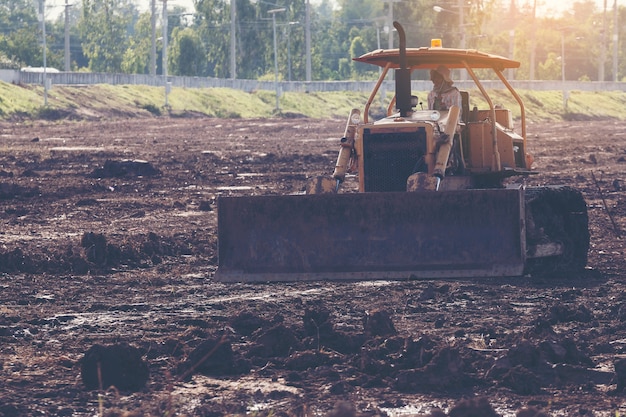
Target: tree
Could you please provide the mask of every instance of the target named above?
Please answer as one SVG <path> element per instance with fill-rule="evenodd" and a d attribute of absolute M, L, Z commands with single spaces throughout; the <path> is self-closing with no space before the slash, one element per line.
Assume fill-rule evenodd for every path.
<path fill-rule="evenodd" d="M 168 55 L 168 67 L 173 75 L 190 76 L 194 76 L 204 72 L 205 59 L 204 58 L 204 47 L 196 31 L 190 28 L 186 28 L 176 27 L 172 34 L 171 45 Z"/>
<path fill-rule="evenodd" d="M 543 62 L 539 63 L 538 70 L 538 78 L 544 80 L 559 80 L 561 77 L 561 62 L 560 57 L 556 54 L 551 52 Z"/>
<path fill-rule="evenodd" d="M 48 36 L 48 44 L 49 52 L 47 59 L 51 66 L 64 69 L 65 39 L 65 11 L 58 16 L 55 22 L 46 21 L 46 32 Z M 84 67 L 88 66 L 88 61 L 83 54 L 80 35 L 78 27 L 78 23 L 81 16 L 81 9 L 80 4 L 73 4 L 67 8 L 69 20 L 68 25 L 70 48 L 70 69 Z"/>
<path fill-rule="evenodd" d="M 343 79 L 354 75 L 355 68 L 359 77 L 368 77 L 367 73 L 371 73 L 373 78 L 379 71 L 371 66 L 361 66 L 348 63 L 352 70 L 345 74 L 345 59 L 351 59 L 358 53 L 370 51 L 380 47 L 387 48 L 389 44 L 389 29 L 393 38 L 393 47 L 398 47 L 398 39 L 394 28 L 388 25 L 389 7 L 393 7 L 393 17 L 405 28 L 408 47 L 426 46 L 430 44 L 430 38 L 441 37 L 439 29 L 444 28 L 458 37 L 458 15 L 448 14 L 446 24 L 434 27 L 439 15 L 432 10 L 432 0 L 407 0 L 400 2 L 386 2 L 378 0 L 340 0 L 336 11 L 332 12 L 332 18 L 322 18 L 322 9 L 328 16 L 328 9 L 317 8 L 320 12 L 319 24 L 323 29 L 316 28 L 314 33 L 319 33 L 318 44 L 314 44 L 313 62 L 319 62 L 318 75 L 320 79 Z M 469 2 L 473 9 L 480 10 L 477 0 Z M 427 76 L 425 72 L 417 72 L 414 77 Z M 355 38 L 360 46 L 356 49 Z M 468 22 L 471 17 L 468 11 Z"/>
<path fill-rule="evenodd" d="M 39 46 L 41 33 L 40 31 L 34 31 L 24 28 L 20 28 L 9 35 L 0 38 L 0 50 L 13 61 L 23 66 L 42 66 L 42 48 Z"/>
<path fill-rule="evenodd" d="M 363 40 L 360 36 L 355 36 L 352 40 L 350 51 L 350 57 L 353 58 L 358 57 L 362 55 L 368 51 Z M 371 65 L 369 65 L 357 62 L 351 61 L 353 70 L 352 71 L 352 77 L 357 79 L 364 74 L 371 70 Z"/>
<path fill-rule="evenodd" d="M 126 73 L 137 73 L 144 74 L 149 72 L 149 67 L 152 34 L 151 27 L 151 12 L 146 12 L 140 15 L 139 19 L 135 25 L 134 35 L 129 41 L 128 47 L 124 53 L 121 65 L 121 70 Z"/>
<path fill-rule="evenodd" d="M 129 36 L 129 29 L 134 18 L 137 14 L 136 7 L 128 0 L 83 0 L 81 20 L 79 24 L 82 38 L 82 46 L 85 54 L 89 59 L 89 69 L 98 72 L 121 72 L 123 59 L 127 48 Z"/>
<path fill-rule="evenodd" d="M 4 0 L 0 5 L 0 53 L 4 55 L 17 66 L 40 66 L 43 64 L 42 59 L 41 36 L 40 23 L 38 22 L 37 13 L 32 2 L 27 0 Z"/>
<path fill-rule="evenodd" d="M 197 0 L 196 7 L 199 34 L 201 39 L 205 39 L 207 65 L 207 75 L 217 77 L 227 78 L 230 74 L 229 69 L 229 47 L 230 9 L 223 0 Z"/>
<path fill-rule="evenodd" d="M 259 4 L 255 5 L 247 1 L 238 1 L 237 6 L 236 45 L 236 55 L 235 53 L 237 78 L 252 79 L 258 78 L 267 72 L 268 67 L 273 61 L 267 61 L 266 48 L 270 48 L 272 44 L 268 42 L 268 37 L 272 35 L 267 30 L 267 21 L 262 20 L 261 12 Z M 228 70 L 228 77 L 232 76 L 229 63 Z M 228 37 L 229 47 L 231 35 L 229 30 Z M 227 56 L 230 61 L 230 48 Z"/>
<path fill-rule="evenodd" d="M 351 43 L 350 36 L 350 30 L 354 27 L 358 29 L 352 34 L 358 34 L 358 30 L 364 23 L 362 19 L 357 19 L 352 17 L 358 16 L 359 11 L 351 12 L 350 7 L 358 7 L 349 2 L 339 3 L 339 9 L 333 12 L 332 16 L 319 19 L 314 29 L 314 33 L 318 33 L 314 47 L 315 53 L 318 57 L 316 61 L 317 79 L 325 80 L 333 80 L 344 79 L 350 77 L 351 70 L 351 66 L 348 60 Z"/>

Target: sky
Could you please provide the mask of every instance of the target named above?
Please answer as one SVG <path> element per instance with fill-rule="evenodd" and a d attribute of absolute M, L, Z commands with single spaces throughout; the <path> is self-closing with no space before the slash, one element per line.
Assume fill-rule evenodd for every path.
<path fill-rule="evenodd" d="M 537 16 L 551 16 L 558 17 L 565 11 L 571 9 L 572 0 L 537 0 Z M 53 19 L 64 11 L 65 0 L 46 0 L 46 13 L 47 19 Z M 193 0 L 168 0 L 168 8 L 178 6 L 183 7 L 193 12 Z M 150 6 L 150 0 L 133 0 L 140 10 L 148 10 Z M 593 0 L 596 5 L 596 11 L 602 11 L 604 7 L 604 0 Z M 532 5 L 533 0 L 515 0 L 518 7 L 524 5 Z M 615 0 L 607 0 L 607 10 L 612 10 L 613 5 Z M 69 4 L 78 3 L 82 0 L 69 0 Z M 162 0 L 157 0 L 157 6 L 160 11 Z M 618 0 L 618 5 L 623 5 L 625 0 Z M 311 4 L 316 4 L 320 0 L 311 0 Z M 510 4 L 510 0 L 502 0 L 506 5 Z"/>

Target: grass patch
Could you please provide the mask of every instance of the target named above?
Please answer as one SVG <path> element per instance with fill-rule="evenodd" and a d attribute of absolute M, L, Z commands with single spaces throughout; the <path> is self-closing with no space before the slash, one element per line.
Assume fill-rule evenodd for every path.
<path fill-rule="evenodd" d="M 4 82 L 0 82 L 0 97 L 2 97 L 0 104 L 0 114 L 2 118 L 9 118 L 16 115 L 31 114 L 36 114 L 38 108 L 44 104 L 43 93 L 43 88 L 31 86 L 20 86 Z"/>
<path fill-rule="evenodd" d="M 352 108 L 363 108 L 369 97 L 369 92 L 284 92 L 279 98 L 279 112 L 276 108 L 276 96 L 274 91 L 264 90 L 249 92 L 224 88 L 193 89 L 173 87 L 167 97 L 167 108 L 165 104 L 165 91 L 163 87 L 132 85 L 113 86 L 104 84 L 85 86 L 53 86 L 48 92 L 48 106 L 44 106 L 43 87 L 36 85 L 18 85 L 0 82 L 0 119 L 38 119 L 57 120 L 65 118 L 93 118 L 149 116 L 160 116 L 165 114 L 176 117 L 201 116 L 228 118 L 295 117 L 330 118 L 346 118 Z M 626 92 L 614 91 L 590 92 L 570 91 L 566 107 L 562 91 L 544 91 L 518 90 L 524 102 L 529 121 L 563 120 L 624 119 L 623 109 L 626 105 Z M 488 90 L 493 103 L 512 110 L 514 118 L 520 118 L 519 106 L 506 90 Z M 383 114 L 394 92 L 388 92 L 384 101 L 376 97 L 371 106 L 371 116 Z M 486 108 L 487 104 L 479 90 L 470 90 L 470 107 Z M 413 91 L 425 105 L 428 91 Z"/>

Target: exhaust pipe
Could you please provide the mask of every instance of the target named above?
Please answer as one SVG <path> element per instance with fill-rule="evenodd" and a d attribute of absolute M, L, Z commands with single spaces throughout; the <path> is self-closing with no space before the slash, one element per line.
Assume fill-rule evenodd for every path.
<path fill-rule="evenodd" d="M 411 77 L 410 70 L 407 66 L 406 59 L 406 36 L 403 28 L 398 21 L 394 21 L 393 24 L 397 31 L 399 36 L 399 69 L 395 70 L 396 102 L 396 107 L 400 112 L 400 117 L 407 117 L 409 112 L 412 110 L 411 101 Z"/>

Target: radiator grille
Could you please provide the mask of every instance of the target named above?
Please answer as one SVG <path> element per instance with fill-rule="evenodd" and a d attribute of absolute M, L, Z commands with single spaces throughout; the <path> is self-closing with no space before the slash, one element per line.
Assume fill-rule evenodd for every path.
<path fill-rule="evenodd" d="M 366 192 L 379 192 L 406 191 L 406 179 L 416 171 L 416 166 L 426 153 L 426 131 L 424 127 L 419 127 L 413 132 L 376 133 L 372 133 L 370 129 L 365 129 L 363 133 L 364 187 Z"/>

